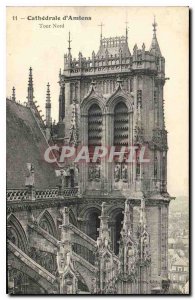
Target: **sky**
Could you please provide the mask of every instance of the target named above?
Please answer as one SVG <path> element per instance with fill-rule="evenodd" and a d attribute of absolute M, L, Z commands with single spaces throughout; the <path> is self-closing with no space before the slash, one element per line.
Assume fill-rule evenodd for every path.
<path fill-rule="evenodd" d="M 129 35 L 129 46 L 131 53 L 136 42 L 140 49 L 143 41 L 149 50 L 152 38 L 152 22 L 155 14 L 157 25 L 157 36 L 162 54 L 165 58 L 166 77 L 171 78 L 166 83 L 164 89 L 166 128 L 168 132 L 168 192 L 173 196 L 188 196 L 188 161 L 189 151 L 188 147 L 189 89 L 188 62 L 189 58 L 188 39 L 188 7 L 182 7 L 8 7 L 7 12 L 7 97 L 11 96 L 13 85 L 16 90 L 16 99 L 22 103 L 26 102 L 29 67 L 33 67 L 34 93 L 35 99 L 45 115 L 46 84 L 50 83 L 52 110 L 52 118 L 58 120 L 58 106 L 59 88 L 58 79 L 59 69 L 63 67 L 63 59 L 68 47 L 68 32 L 71 32 L 71 49 L 73 57 L 77 58 L 80 50 L 87 59 L 91 55 L 93 50 L 97 53 L 99 47 L 100 33 L 99 23 L 103 22 L 103 37 L 118 36 L 125 34 L 125 22 L 128 21 Z M 46 21 L 27 20 L 27 16 L 45 16 L 54 17 L 75 16 L 91 17 L 91 20 L 82 21 L 74 20 Z M 50 25 L 55 24 L 65 26 L 61 28 L 41 28 L 39 24 Z"/>

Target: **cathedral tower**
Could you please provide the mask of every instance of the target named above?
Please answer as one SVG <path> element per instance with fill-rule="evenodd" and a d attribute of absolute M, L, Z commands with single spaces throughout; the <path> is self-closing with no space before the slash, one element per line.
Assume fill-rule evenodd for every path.
<path fill-rule="evenodd" d="M 101 31 L 99 50 L 95 53 L 93 50 L 91 58 L 85 58 L 80 51 L 77 58 L 73 58 L 71 52 L 71 41 L 69 32 L 68 53 L 64 55 L 64 70 L 60 73 L 59 120 L 58 127 L 63 126 L 63 131 L 59 131 L 59 136 L 66 144 L 75 136 L 80 145 L 89 146 L 90 163 L 79 164 L 79 175 L 80 181 L 79 186 L 82 200 L 86 205 L 80 216 L 80 228 L 92 237 L 97 237 L 97 229 L 99 225 L 98 217 L 100 213 L 100 203 L 105 202 L 109 207 L 108 212 L 110 220 L 112 250 L 118 255 L 119 247 L 118 243 L 122 226 L 124 204 L 127 199 L 131 200 L 132 210 L 133 236 L 139 226 L 139 215 L 140 203 L 144 197 L 148 233 L 150 237 L 151 259 L 151 287 L 155 286 L 168 276 L 167 264 L 168 220 L 168 206 L 171 198 L 167 192 L 167 132 L 165 128 L 164 111 L 164 97 L 163 92 L 165 81 L 165 60 L 161 52 L 157 39 L 157 24 L 154 19 L 153 25 L 153 35 L 150 49 L 147 50 L 144 43 L 140 49 L 136 44 L 131 52 L 128 45 L 128 31 L 122 36 L 104 38 Z M 116 154 L 111 162 L 106 158 L 92 162 L 92 149 L 97 146 L 103 146 L 110 150 L 113 145 L 116 151 L 123 151 L 122 159 Z M 135 147 L 135 158 L 131 163 L 128 159 L 128 149 L 131 145 Z M 76 110 L 77 116 L 76 123 L 72 122 Z M 144 157 L 147 161 L 142 162 L 144 148 Z"/>

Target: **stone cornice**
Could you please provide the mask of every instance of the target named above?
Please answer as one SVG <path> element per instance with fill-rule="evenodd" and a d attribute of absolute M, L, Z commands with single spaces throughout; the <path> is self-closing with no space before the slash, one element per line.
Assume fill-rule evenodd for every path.
<path fill-rule="evenodd" d="M 103 195 L 99 195 L 98 198 L 95 195 L 94 197 L 90 195 L 83 195 L 82 198 L 76 197 L 69 199 L 59 199 L 61 198 L 53 199 L 48 199 L 32 201 L 13 201 L 7 202 L 7 214 L 19 211 L 29 211 L 38 209 L 42 209 L 56 207 L 61 207 L 75 205 L 89 204 L 90 202 L 92 206 L 94 203 L 94 199 L 96 199 L 96 202 L 101 204 L 104 201 L 111 205 L 123 202 L 127 199 L 123 196 L 116 196 L 116 197 L 112 194 L 111 194 L 107 196 Z M 167 204 L 175 197 L 171 197 L 167 194 L 163 196 L 162 194 L 154 195 L 151 194 L 146 196 L 146 205 L 153 206 L 157 206 L 163 204 Z M 131 199 L 133 204 L 135 205 L 139 204 L 141 198 L 134 196 L 129 195 L 129 199 Z"/>
<path fill-rule="evenodd" d="M 113 75 L 113 80 L 118 75 L 119 71 L 118 69 L 114 70 L 109 71 L 111 72 L 99 71 L 94 73 L 81 73 L 77 74 L 75 73 L 71 73 L 70 76 L 64 75 L 62 75 L 64 82 L 68 82 L 72 81 L 77 80 L 81 81 L 86 78 L 93 78 L 93 76 L 96 80 L 99 79 L 106 78 L 110 79 Z M 145 68 L 140 69 L 136 68 L 137 69 L 132 69 L 126 70 L 128 69 L 122 70 L 120 70 L 120 74 L 124 76 L 146 75 L 153 76 L 157 76 L 158 74 L 157 70 L 153 70 Z"/>
<path fill-rule="evenodd" d="M 7 212 L 8 214 L 13 212 L 20 211 L 30 211 L 36 209 L 42 209 L 54 207 L 61 207 L 78 204 L 79 203 L 81 202 L 80 198 L 76 197 L 71 197 L 70 199 L 66 198 L 66 199 L 63 198 L 38 200 L 34 201 L 12 201 L 8 202 L 7 200 Z"/>

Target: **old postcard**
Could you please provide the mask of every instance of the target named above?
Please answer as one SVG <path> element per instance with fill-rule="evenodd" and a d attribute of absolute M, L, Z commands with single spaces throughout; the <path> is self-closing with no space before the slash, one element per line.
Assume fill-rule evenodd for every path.
<path fill-rule="evenodd" d="M 189 59 L 189 7 L 43 7 L 7 7 L 7 96 L 6 100 L 7 130 L 7 293 L 36 295 L 51 294 L 131 295 L 140 294 L 189 294 L 189 196 L 188 159 Z"/>

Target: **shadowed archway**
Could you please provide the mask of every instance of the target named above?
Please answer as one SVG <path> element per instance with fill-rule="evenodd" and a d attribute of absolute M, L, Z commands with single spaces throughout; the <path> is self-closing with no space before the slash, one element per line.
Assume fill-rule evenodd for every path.
<path fill-rule="evenodd" d="M 115 208 L 109 215 L 109 226 L 111 230 L 111 233 L 112 247 L 116 255 L 117 254 L 119 253 L 119 243 L 121 235 L 120 233 L 121 233 L 123 218 L 124 220 L 123 209 L 121 208 Z"/>
<path fill-rule="evenodd" d="M 39 219 L 38 223 L 40 227 L 46 231 L 51 235 L 56 238 L 58 238 L 58 235 L 55 223 L 52 216 L 51 215 L 46 209 L 41 215 L 39 218 Z"/>
<path fill-rule="evenodd" d="M 7 238 L 14 244 L 23 251 L 23 252 L 28 253 L 28 241 L 24 230 L 21 224 L 15 215 L 11 214 L 8 218 L 7 225 Z"/>

